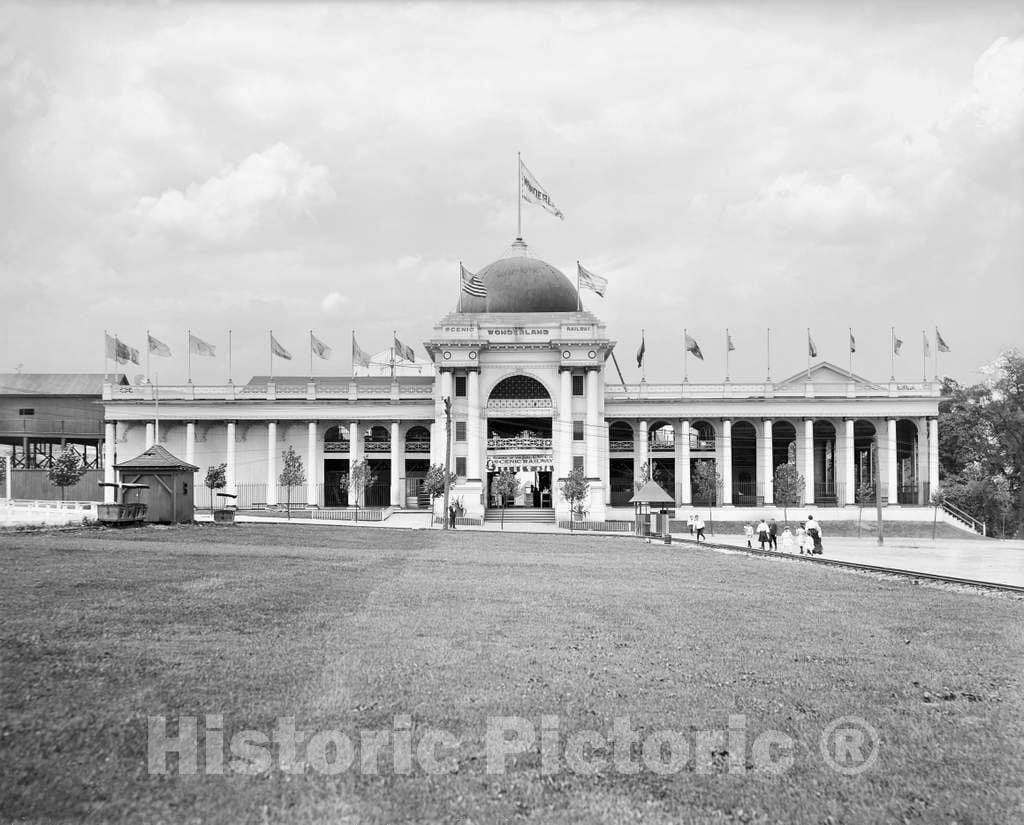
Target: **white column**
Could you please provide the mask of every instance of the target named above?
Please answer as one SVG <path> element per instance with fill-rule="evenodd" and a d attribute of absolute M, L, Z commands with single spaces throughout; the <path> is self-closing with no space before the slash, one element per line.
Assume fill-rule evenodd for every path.
<path fill-rule="evenodd" d="M 195 421 L 186 421 L 185 444 L 185 461 L 190 464 L 195 464 Z"/>
<path fill-rule="evenodd" d="M 350 468 L 353 463 L 360 461 L 363 457 L 363 439 L 360 425 L 358 421 L 351 421 L 349 427 L 349 433 L 350 449 L 349 454 Z"/>
<path fill-rule="evenodd" d="M 277 422 L 269 421 L 267 425 L 267 483 L 266 504 L 273 505 L 278 504 L 277 490 L 278 486 L 277 467 Z"/>
<path fill-rule="evenodd" d="M 939 469 L 938 450 L 939 446 L 938 439 L 938 423 L 937 418 L 928 418 L 928 453 L 929 457 L 928 464 L 929 496 L 934 495 L 939 489 Z"/>
<path fill-rule="evenodd" d="M 307 485 L 307 505 L 311 507 L 318 505 L 317 488 L 318 465 L 317 446 L 317 430 L 318 426 L 317 421 L 309 421 L 308 427 L 306 467 Z"/>
<path fill-rule="evenodd" d="M 567 477 L 572 469 L 572 420 L 572 375 L 570 370 L 561 370 L 560 376 L 559 424 L 558 433 L 558 465 L 557 469 L 558 477 Z"/>
<path fill-rule="evenodd" d="M 154 422 L 150 421 L 147 421 L 145 427 L 145 448 L 147 450 L 155 444 L 155 431 Z"/>
<path fill-rule="evenodd" d="M 896 419 L 890 417 L 887 421 L 887 471 L 886 476 L 888 489 L 887 493 L 889 504 L 896 504 L 898 500 L 897 473 L 897 452 Z"/>
<path fill-rule="evenodd" d="M 804 421 L 804 467 L 805 485 L 804 504 L 811 505 L 814 501 L 814 460 L 813 437 L 813 419 L 807 418 Z"/>
<path fill-rule="evenodd" d="M 640 420 L 638 426 L 637 459 L 635 473 L 637 476 L 643 467 L 644 463 L 648 463 L 648 470 L 649 476 L 653 476 L 653 469 L 649 464 L 650 460 L 649 439 L 649 423 L 645 420 Z"/>
<path fill-rule="evenodd" d="M 441 397 L 442 399 L 446 397 L 451 398 L 453 397 L 453 374 L 451 370 L 443 370 L 441 373 Z M 442 400 L 441 413 L 443 417 L 444 410 Z"/>
<path fill-rule="evenodd" d="M 854 428 L 854 421 L 851 417 L 844 420 L 844 484 L 845 488 L 844 501 L 847 505 L 856 501 L 856 492 L 855 472 L 856 464 L 854 447 L 855 443 Z"/>
<path fill-rule="evenodd" d="M 774 504 L 773 432 L 773 419 L 764 419 L 762 435 L 763 475 L 763 495 L 765 504 Z"/>
<path fill-rule="evenodd" d="M 731 431 L 731 420 L 727 419 L 722 420 L 723 427 L 722 464 L 721 473 L 723 488 L 721 506 L 732 506 L 732 454 Z"/>
<path fill-rule="evenodd" d="M 586 426 L 585 433 L 586 455 L 586 474 L 588 478 L 600 478 L 600 469 L 598 464 L 599 456 L 600 423 L 599 416 L 599 375 L 597 369 L 591 369 L 586 372 Z"/>
<path fill-rule="evenodd" d="M 404 506 L 404 468 L 402 459 L 403 453 L 400 435 L 400 425 L 398 421 L 391 421 L 391 435 L 390 459 L 391 465 L 391 506 Z"/>
<path fill-rule="evenodd" d="M 691 464 L 690 453 L 690 425 L 688 420 L 682 419 L 679 423 L 679 437 L 682 442 L 680 452 L 681 458 L 680 465 L 677 469 L 676 474 L 681 486 L 681 505 L 690 505 L 692 501 L 690 468 Z"/>
<path fill-rule="evenodd" d="M 226 455 L 225 459 L 226 467 L 226 483 L 225 492 L 237 494 L 236 469 L 236 426 L 234 421 L 228 421 L 226 424 Z"/>
<path fill-rule="evenodd" d="M 479 376 L 478 370 L 469 370 L 467 380 L 467 479 L 481 479 L 480 467 L 481 445 L 480 441 L 481 421 Z"/>
<path fill-rule="evenodd" d="M 114 422 L 106 421 L 104 428 L 104 481 L 109 484 L 115 483 L 115 468 L 116 426 Z M 116 489 L 112 487 L 104 487 L 104 503 L 116 503 Z M 10 478 L 10 463 L 7 477 Z"/>

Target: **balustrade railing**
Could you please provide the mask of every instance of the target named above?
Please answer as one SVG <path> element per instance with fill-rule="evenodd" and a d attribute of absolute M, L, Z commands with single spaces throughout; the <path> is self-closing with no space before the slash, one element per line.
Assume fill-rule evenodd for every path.
<path fill-rule="evenodd" d="M 492 450 L 552 450 L 552 439 L 548 438 L 532 436 L 520 436 L 507 438 L 497 437 L 491 437 L 487 439 L 487 449 Z"/>

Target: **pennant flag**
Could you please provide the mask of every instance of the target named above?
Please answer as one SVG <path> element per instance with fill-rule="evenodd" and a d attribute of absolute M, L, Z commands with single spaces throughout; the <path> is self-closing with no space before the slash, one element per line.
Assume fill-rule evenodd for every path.
<path fill-rule="evenodd" d="M 330 358 L 332 353 L 332 348 L 328 346 L 311 333 L 311 346 L 312 352 L 320 358 L 326 360 Z"/>
<path fill-rule="evenodd" d="M 286 360 L 292 360 L 292 355 L 276 340 L 271 331 L 270 338 L 271 350 L 272 354 Z"/>
<path fill-rule="evenodd" d="M 849 349 L 850 353 L 856 353 L 856 344 L 854 335 L 851 330 L 850 334 Z"/>
<path fill-rule="evenodd" d="M 808 353 L 811 358 L 816 358 L 818 354 L 817 348 L 808 330 Z"/>
<path fill-rule="evenodd" d="M 189 336 L 189 345 L 190 353 L 203 356 L 215 357 L 215 347 L 198 338 L 190 333 Z"/>
<path fill-rule="evenodd" d="M 547 211 L 559 218 L 564 220 L 564 215 L 554 204 L 550 196 L 520 159 L 521 198 L 527 202 L 539 205 Z"/>
<path fill-rule="evenodd" d="M 931 353 L 929 340 L 928 339 L 926 333 L 922 332 L 923 340 L 923 351 L 925 357 L 929 357 Z"/>
<path fill-rule="evenodd" d="M 371 367 L 370 355 L 361 349 L 357 343 L 353 333 L 352 344 L 352 362 L 353 366 Z"/>
<path fill-rule="evenodd" d="M 735 351 L 735 347 L 731 335 L 727 328 L 726 332 L 727 336 L 727 351 Z"/>
<path fill-rule="evenodd" d="M 944 340 L 937 328 L 936 328 L 935 332 L 936 336 L 937 348 L 939 352 L 950 352 L 950 349 L 948 345 Z"/>
<path fill-rule="evenodd" d="M 641 369 L 645 353 L 645 338 L 646 337 L 642 336 L 641 344 L 637 352 L 636 358 L 637 362 L 637 367 Z"/>
<path fill-rule="evenodd" d="M 149 352 L 160 357 L 171 357 L 172 353 L 168 345 L 147 334 Z"/>
<path fill-rule="evenodd" d="M 407 361 L 414 362 L 415 360 L 415 354 L 412 348 L 401 343 L 397 337 L 394 337 L 394 348 L 397 355 Z"/>
<path fill-rule="evenodd" d="M 583 267 L 578 263 L 578 270 L 579 286 L 588 288 L 596 293 L 601 297 L 604 297 L 608 282 L 607 278 L 594 274 Z"/>
<path fill-rule="evenodd" d="M 462 290 L 465 294 L 476 297 L 487 298 L 486 284 L 474 274 L 470 272 L 460 263 Z"/>
<path fill-rule="evenodd" d="M 900 355 L 903 342 L 899 337 L 894 336 L 893 343 L 893 350 L 895 355 Z"/>
<path fill-rule="evenodd" d="M 685 350 L 691 353 L 700 360 L 704 360 L 702 352 L 696 340 L 687 333 L 685 336 Z"/>

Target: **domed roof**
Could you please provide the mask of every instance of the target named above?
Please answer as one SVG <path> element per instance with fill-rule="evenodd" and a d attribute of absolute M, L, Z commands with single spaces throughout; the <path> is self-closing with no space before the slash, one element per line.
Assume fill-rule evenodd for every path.
<path fill-rule="evenodd" d="M 483 268 L 476 275 L 487 287 L 487 298 L 475 297 L 463 293 L 460 311 L 468 313 L 483 313 L 575 312 L 578 308 L 578 299 L 575 287 L 563 273 L 546 262 L 530 256 L 527 246 L 521 239 L 516 239 L 505 256 Z"/>

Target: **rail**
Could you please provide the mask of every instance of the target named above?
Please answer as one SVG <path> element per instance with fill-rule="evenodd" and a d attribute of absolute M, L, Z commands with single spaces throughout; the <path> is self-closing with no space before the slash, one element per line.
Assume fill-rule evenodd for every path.
<path fill-rule="evenodd" d="M 954 518 L 964 523 L 974 531 L 984 536 L 987 535 L 986 523 L 975 518 L 968 513 L 951 502 L 944 500 L 940 506 L 943 511 Z"/>

